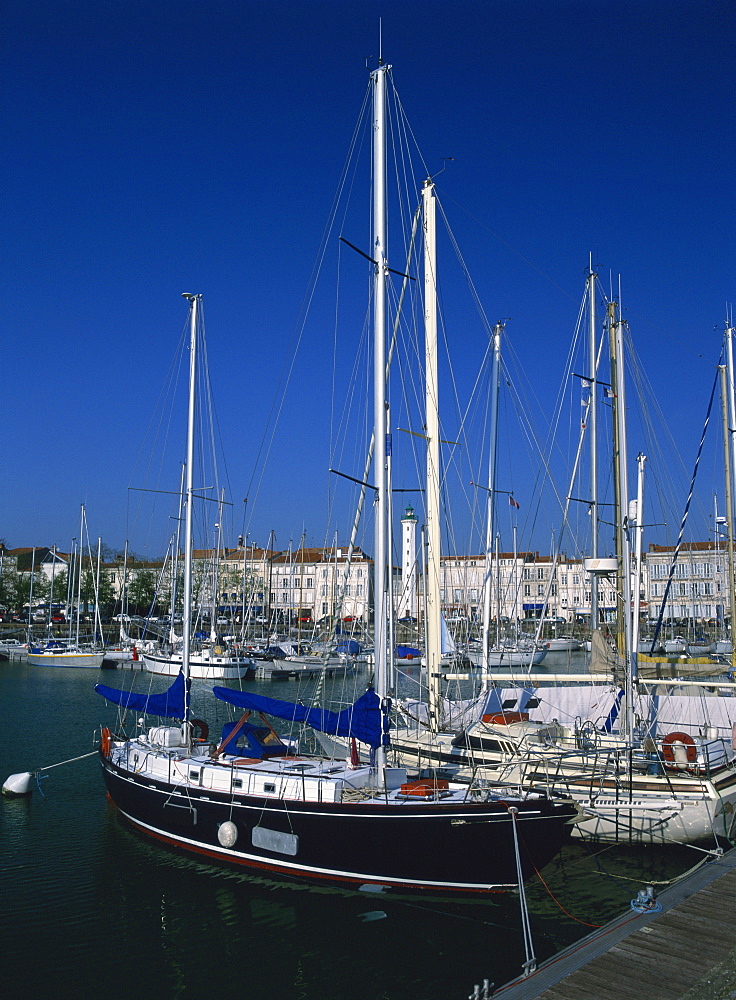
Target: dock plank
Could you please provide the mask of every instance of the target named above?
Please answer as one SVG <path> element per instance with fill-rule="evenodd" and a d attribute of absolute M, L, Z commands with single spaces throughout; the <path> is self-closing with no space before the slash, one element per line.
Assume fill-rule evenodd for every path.
<path fill-rule="evenodd" d="M 719 859 L 697 869 L 659 895 L 662 913 L 626 913 L 541 965 L 535 973 L 498 989 L 494 994 L 506 1000 L 639 1000 L 676 1000 L 686 994 L 733 952 L 736 931 L 736 848 Z"/>

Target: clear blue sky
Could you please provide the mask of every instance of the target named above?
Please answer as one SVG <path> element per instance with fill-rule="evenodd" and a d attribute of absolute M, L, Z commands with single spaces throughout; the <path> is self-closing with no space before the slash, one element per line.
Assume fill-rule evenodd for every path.
<path fill-rule="evenodd" d="M 0 17 L 3 154 L 0 169 L 2 200 L 2 464 L 0 533 L 10 546 L 70 543 L 84 501 L 91 534 L 119 547 L 128 535 L 138 552 L 161 552 L 169 527 L 144 527 L 132 514 L 128 486 L 142 485 L 140 452 L 186 318 L 183 290 L 204 294 L 211 370 L 234 510 L 228 545 L 242 528 L 242 498 L 250 497 L 246 530 L 262 546 L 274 529 L 278 548 L 305 535 L 317 545 L 334 529 L 348 537 L 349 505 L 328 513 L 332 314 L 308 322 L 263 478 L 257 459 L 284 359 L 288 357 L 333 197 L 367 84 L 366 60 L 375 67 L 381 16 L 383 53 L 425 161 L 439 170 L 442 156 L 455 158 L 437 183 L 444 206 L 454 217 L 489 320 L 513 317 L 507 333 L 548 415 L 553 407 L 577 314 L 590 251 L 605 283 L 621 276 L 625 316 L 689 475 L 714 374 L 726 307 L 736 296 L 736 242 L 733 53 L 736 49 L 736 8 L 731 2 L 528 0 L 366 3 L 349 0 L 175 0 L 5 0 Z M 528 469 L 512 486 L 528 509 L 533 475 Z M 718 475 L 710 469 L 700 492 L 706 512 Z M 161 469 L 161 488 L 177 489 L 175 463 Z M 325 270 L 335 270 L 336 235 L 327 253 Z M 548 524 L 530 539 L 547 548 Z M 456 357 L 462 388 L 473 379 Z M 715 469 L 719 445 L 713 440 L 708 453 Z"/>

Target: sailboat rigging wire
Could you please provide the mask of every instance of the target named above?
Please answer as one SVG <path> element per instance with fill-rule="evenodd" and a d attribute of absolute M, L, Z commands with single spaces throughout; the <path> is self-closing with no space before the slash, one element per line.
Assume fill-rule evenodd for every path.
<path fill-rule="evenodd" d="M 300 317 L 293 331 L 290 350 L 284 353 L 284 361 L 277 380 L 273 400 L 265 423 L 262 437 L 253 464 L 253 469 L 246 493 L 251 499 L 257 499 L 266 473 L 266 468 L 274 443 L 277 428 L 286 397 L 286 391 L 290 382 L 312 302 L 314 298 L 318 279 L 322 269 L 332 233 L 334 229 L 341 198 L 347 183 L 350 165 L 355 159 L 354 155 L 361 129 L 361 123 L 365 121 L 371 97 L 371 87 L 369 83 L 352 135 L 347 154 L 313 266 L 308 285 L 300 310 Z"/>
<path fill-rule="evenodd" d="M 678 538 L 670 567 L 669 574 L 651 644 L 651 654 L 653 655 L 656 648 L 657 641 L 665 612 L 668 598 L 675 572 L 676 565 L 682 545 L 685 527 L 688 517 L 700 460 L 703 448 L 719 376 L 719 372 L 717 368 L 711 392 L 704 424 L 694 466 L 688 495 L 682 517 Z"/>

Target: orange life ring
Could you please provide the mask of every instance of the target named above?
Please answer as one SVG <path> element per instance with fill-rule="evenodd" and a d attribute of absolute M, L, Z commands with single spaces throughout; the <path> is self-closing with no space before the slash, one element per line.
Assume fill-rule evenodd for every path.
<path fill-rule="evenodd" d="M 201 742 L 205 742 L 208 740 L 209 732 L 209 725 L 204 721 L 193 717 L 189 722 L 192 733 L 192 738 Z"/>
<path fill-rule="evenodd" d="M 488 714 L 482 716 L 482 722 L 491 725 L 508 725 L 520 722 L 525 722 L 529 720 L 529 713 L 523 712 L 501 712 Z"/>
<path fill-rule="evenodd" d="M 110 757 L 112 746 L 112 734 L 108 727 L 101 730 L 101 752 L 106 758 Z"/>
<path fill-rule="evenodd" d="M 685 747 L 686 753 L 686 758 L 688 763 L 695 763 L 697 759 L 697 748 L 692 737 L 689 734 L 681 732 L 674 732 L 667 735 L 662 741 L 662 755 L 665 761 L 675 767 L 684 767 L 685 765 L 676 760 L 674 745 L 678 743 Z"/>

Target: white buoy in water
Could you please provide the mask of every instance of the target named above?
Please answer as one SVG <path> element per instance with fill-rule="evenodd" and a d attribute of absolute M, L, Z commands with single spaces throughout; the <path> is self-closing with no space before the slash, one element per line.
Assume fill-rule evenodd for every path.
<path fill-rule="evenodd" d="M 31 782 L 34 775 L 30 772 L 26 772 L 10 775 L 2 786 L 2 794 L 10 797 L 15 796 L 23 796 L 31 794 Z"/>

